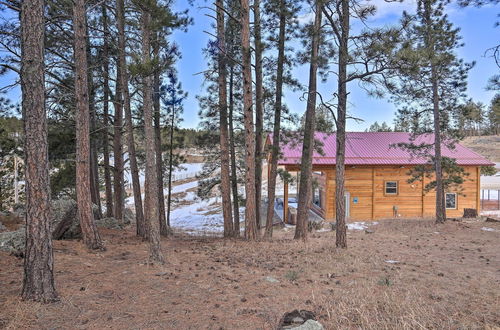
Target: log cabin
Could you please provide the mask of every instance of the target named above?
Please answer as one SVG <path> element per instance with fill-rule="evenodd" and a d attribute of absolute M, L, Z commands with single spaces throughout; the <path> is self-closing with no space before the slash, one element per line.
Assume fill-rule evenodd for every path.
<path fill-rule="evenodd" d="M 390 218 L 406 218 L 433 217 L 435 213 L 435 190 L 426 191 L 425 186 L 434 179 L 425 177 L 419 181 L 409 183 L 411 167 L 429 164 L 428 158 L 415 156 L 408 151 L 397 146 L 398 143 L 410 143 L 411 134 L 402 132 L 347 132 L 346 137 L 345 170 L 345 185 L 346 217 L 352 221 L 360 221 Z M 326 221 L 335 221 L 335 173 L 336 135 L 316 132 L 315 140 L 320 150 L 313 152 L 313 191 L 310 209 Z M 442 144 L 442 156 L 454 158 L 459 166 L 463 167 L 466 173 L 463 184 L 445 192 L 445 200 L 448 217 L 461 217 L 465 208 L 480 209 L 480 167 L 494 165 L 484 157 L 457 143 L 453 149 Z M 300 172 L 300 166 L 302 147 L 301 143 L 283 143 L 280 148 L 281 157 L 278 162 L 279 166 L 289 172 Z M 288 184 L 284 182 L 284 195 L 283 219 L 288 219 L 289 201 Z M 415 144 L 432 143 L 434 136 L 430 134 L 417 137 Z M 266 138 L 266 145 L 272 145 L 272 134 Z"/>

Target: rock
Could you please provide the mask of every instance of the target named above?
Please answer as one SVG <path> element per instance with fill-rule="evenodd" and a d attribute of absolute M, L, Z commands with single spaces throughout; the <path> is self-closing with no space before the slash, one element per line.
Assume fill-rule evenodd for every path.
<path fill-rule="evenodd" d="M 295 327 L 289 328 L 287 329 L 302 330 L 323 330 L 324 328 L 322 324 L 315 320 L 311 319 L 309 319 L 304 323 L 300 325 Z"/>
<path fill-rule="evenodd" d="M 77 218 L 77 205 L 75 200 L 71 199 L 63 198 L 51 202 L 52 212 L 52 233 L 54 239 L 66 239 L 81 238 L 81 230 L 80 225 Z"/>
<path fill-rule="evenodd" d="M 292 319 L 292 323 L 302 324 L 306 321 L 301 317 L 295 317 Z"/>
<path fill-rule="evenodd" d="M 493 222 L 500 223 L 500 220 L 498 219 L 487 217 L 488 218 L 484 221 L 487 222 Z"/>
<path fill-rule="evenodd" d="M 4 231 L 8 229 L 0 222 L 0 231 Z"/>
<path fill-rule="evenodd" d="M 122 229 L 124 228 L 124 224 L 120 224 L 115 218 L 104 218 L 96 220 L 96 225 L 99 227 L 101 227 L 109 229 Z"/>
<path fill-rule="evenodd" d="M 23 257 L 24 253 L 25 243 L 25 228 L 18 229 L 20 230 L 0 233 L 0 250 L 4 251 L 19 257 Z"/>
<path fill-rule="evenodd" d="M 374 232 L 374 231 L 370 229 L 366 229 L 365 232 L 367 234 L 373 234 Z"/>
<path fill-rule="evenodd" d="M 13 215 L 18 217 L 23 218 L 25 214 L 25 205 L 21 203 L 18 203 L 13 205 L 13 209 L 12 213 Z"/>
<path fill-rule="evenodd" d="M 278 281 L 276 278 L 269 276 L 268 276 L 264 279 L 267 281 L 271 283 L 279 283 L 279 279 Z"/>
<path fill-rule="evenodd" d="M 128 224 L 137 222 L 134 220 L 136 220 L 134 212 L 130 209 L 129 208 L 125 208 L 123 212 L 124 224 L 128 225 Z"/>
<path fill-rule="evenodd" d="M 312 312 L 305 310 L 295 310 L 285 314 L 281 320 L 280 324 L 279 329 L 295 329 L 299 326 L 303 325 L 309 320 L 314 320 L 316 315 Z M 308 328 L 303 328 L 306 329 Z M 315 328 L 310 328 L 313 329 Z"/>

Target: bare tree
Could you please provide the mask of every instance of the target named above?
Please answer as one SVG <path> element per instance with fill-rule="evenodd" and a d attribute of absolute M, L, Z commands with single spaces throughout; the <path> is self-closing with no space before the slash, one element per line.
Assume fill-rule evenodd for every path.
<path fill-rule="evenodd" d="M 26 237 L 22 299 L 46 302 L 52 302 L 59 299 L 55 289 L 53 269 L 54 265 L 51 232 L 49 168 L 47 134 L 47 124 L 45 104 L 44 57 L 45 24 L 44 19 L 44 0 L 23 0 L 21 11 L 21 73 L 22 105 L 24 121 L 25 146 L 26 206 Z"/>

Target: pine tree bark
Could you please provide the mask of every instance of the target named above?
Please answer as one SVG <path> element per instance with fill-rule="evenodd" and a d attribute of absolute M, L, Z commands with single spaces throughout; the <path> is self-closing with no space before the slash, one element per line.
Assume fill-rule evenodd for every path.
<path fill-rule="evenodd" d="M 336 208 L 336 246 L 342 248 L 347 248 L 347 244 L 346 231 L 347 233 L 345 206 L 345 150 L 346 128 L 347 94 L 347 80 L 348 50 L 350 9 L 348 0 L 341 0 L 341 8 L 342 14 L 339 47 L 338 80 L 338 95 L 337 118 L 336 147 L 336 192 L 335 196 Z"/>
<path fill-rule="evenodd" d="M 103 141 L 104 174 L 105 186 L 106 212 L 106 217 L 113 217 L 113 197 L 111 177 L 109 153 L 109 131 L 108 127 L 110 123 L 109 114 L 109 47 L 109 35 L 108 20 L 106 4 L 102 4 L 103 30 L 104 32 L 103 49 L 103 108 L 105 129 L 102 137 Z"/>
<path fill-rule="evenodd" d="M 124 195 L 124 170 L 123 147 L 122 140 L 123 118 L 123 101 L 121 81 L 120 80 L 121 72 L 126 69 L 121 66 L 119 61 L 117 67 L 116 90 L 113 105 L 114 103 L 114 122 L 113 139 L 114 177 L 113 183 L 114 187 L 114 215 L 118 223 L 123 223 Z"/>
<path fill-rule="evenodd" d="M 266 223 L 265 238 L 272 239 L 274 211 L 274 204 L 276 187 L 278 160 L 279 155 L 280 139 L 282 102 L 283 88 L 283 80 L 285 56 L 286 11 L 285 0 L 280 0 L 279 6 L 280 6 L 278 46 L 278 58 L 276 74 L 275 102 L 274 107 L 273 145 L 272 146 L 270 161 L 268 165 L 270 168 L 268 180 L 268 201 L 266 217 Z"/>
<path fill-rule="evenodd" d="M 222 206 L 224 225 L 224 237 L 229 237 L 233 236 L 233 225 L 231 203 L 231 193 L 229 161 L 229 138 L 228 129 L 227 106 L 227 80 L 226 57 L 225 32 L 224 5 L 223 0 L 216 0 L 217 24 L 218 52 L 218 85 L 220 138 L 221 175 L 221 184 Z"/>
<path fill-rule="evenodd" d="M 425 39 L 426 47 L 429 51 L 431 71 L 432 96 L 434 128 L 434 149 L 435 153 L 434 158 L 434 162 L 436 182 L 436 223 L 444 223 L 446 219 L 446 213 L 444 189 L 443 181 L 442 164 L 441 139 L 441 124 L 439 98 L 438 83 L 438 76 L 436 64 L 436 59 L 434 55 L 435 40 L 434 40 L 432 28 L 431 5 L 431 1 L 425 0 L 424 3 L 424 13 L 427 26 L 427 35 Z"/>
<path fill-rule="evenodd" d="M 75 0 L 73 8 L 74 44 L 75 70 L 75 87 L 76 109 L 76 188 L 78 215 L 84 243 L 90 250 L 103 250 L 104 246 L 102 242 L 96 227 L 93 215 L 92 208 L 90 185 L 90 162 L 89 113 L 89 100 L 87 76 L 86 29 L 86 21 L 85 0 Z"/>
<path fill-rule="evenodd" d="M 25 154 L 26 228 L 26 238 L 22 295 L 23 300 L 30 300 L 48 303 L 59 300 L 54 283 L 54 265 L 51 232 L 49 167 L 47 133 L 47 125 L 45 101 L 44 60 L 44 40 L 45 35 L 44 0 L 25 0 L 22 2 L 21 17 L 21 73 L 22 105 L 24 121 Z"/>
<path fill-rule="evenodd" d="M 235 141 L 234 130 L 234 123 L 233 125 L 234 117 L 234 68 L 231 64 L 230 70 L 229 91 L 229 129 L 231 168 L 231 185 L 233 200 L 232 199 L 233 207 L 233 237 L 240 237 L 240 216 L 239 211 L 238 188 L 238 183 L 236 163 Z"/>
<path fill-rule="evenodd" d="M 153 99 L 154 113 L 155 144 L 157 178 L 158 182 L 158 202 L 159 214 L 160 234 L 163 236 L 168 236 L 169 232 L 166 219 L 165 210 L 164 182 L 163 171 L 163 163 L 161 135 L 160 90 L 160 73 L 157 69 L 154 74 L 153 83 L 154 95 Z M 157 40 L 154 42 L 153 53 L 156 59 L 159 57 L 159 42 Z M 160 34 L 156 32 L 156 39 L 158 39 Z"/>
<path fill-rule="evenodd" d="M 250 34 L 249 11 L 249 4 L 248 0 L 241 0 L 241 33 L 243 77 L 243 94 L 244 116 L 245 148 L 245 163 L 246 168 L 245 179 L 245 192 L 246 196 L 245 215 L 245 237 L 249 240 L 256 240 L 258 236 L 257 234 L 256 213 L 255 186 L 255 139 L 253 115 L 252 75 L 251 64 Z"/>
<path fill-rule="evenodd" d="M 123 95 L 125 116 L 125 126 L 127 142 L 127 147 L 132 181 L 134 201 L 137 231 L 137 235 L 144 238 L 147 237 L 147 230 L 144 217 L 143 204 L 142 200 L 138 166 L 135 145 L 130 97 L 128 85 L 129 80 L 127 67 L 126 56 L 125 19 L 125 15 L 124 0 L 116 0 L 116 8 L 118 35 L 118 53 L 120 66 L 125 69 L 121 71 L 120 80 L 123 91 Z"/>
<path fill-rule="evenodd" d="M 317 0 L 315 6 L 315 13 L 314 28 L 311 47 L 311 56 L 307 105 L 302 152 L 299 190 L 296 229 L 294 239 L 307 240 L 307 225 L 311 198 L 312 176 L 312 159 L 314 147 L 315 120 L 317 84 L 318 57 L 321 27 L 321 22 L 322 12 L 320 0 Z"/>
<path fill-rule="evenodd" d="M 260 3 L 260 0 L 254 0 L 253 6 L 254 14 L 254 32 L 255 54 L 255 85 L 256 106 L 255 104 L 256 115 L 255 156 L 256 165 L 255 166 L 255 183 L 256 205 L 256 219 L 257 229 L 261 229 L 261 207 L 262 185 L 262 162 L 263 140 L 263 119 L 264 115 L 263 80 L 263 71 L 262 66 L 263 46 L 261 32 Z"/>
<path fill-rule="evenodd" d="M 152 76 L 150 72 L 146 72 L 143 77 L 143 108 L 144 116 L 145 138 L 146 167 L 145 176 L 145 212 L 147 226 L 149 231 L 148 236 L 150 251 L 150 261 L 154 263 L 164 264 L 164 257 L 161 250 L 159 220 L 158 197 L 158 184 L 156 167 L 155 138 L 153 123 L 153 117 Z M 142 57 L 143 63 L 151 63 L 151 15 L 147 7 L 143 6 L 141 15 L 142 41 Z"/>

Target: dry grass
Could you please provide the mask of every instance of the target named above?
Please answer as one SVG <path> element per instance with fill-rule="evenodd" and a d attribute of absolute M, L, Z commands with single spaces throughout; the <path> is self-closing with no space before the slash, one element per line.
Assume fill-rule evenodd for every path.
<path fill-rule="evenodd" d="M 87 253 L 77 241 L 59 241 L 55 243 L 56 283 L 62 298 L 60 303 L 45 305 L 19 301 L 22 273 L 22 260 L 0 253 L 0 326 L 11 328 L 102 328 L 243 329 L 274 329 L 284 313 L 296 309 L 312 310 L 327 329 L 491 329 L 500 327 L 500 224 L 479 222 L 435 224 L 430 220 L 391 220 L 372 227 L 376 233 L 348 232 L 348 250 L 334 249 L 334 232 L 312 233 L 307 243 L 292 241 L 293 231 L 277 230 L 274 241 L 253 243 L 243 241 L 212 238 L 193 238 L 182 236 L 163 241 L 163 248 L 169 262 L 163 267 L 146 266 L 147 244 L 134 237 L 132 230 L 125 232 L 107 230 L 102 233 L 109 251 L 102 253 Z M 276 284 L 265 280 L 269 276 L 280 281 Z M 481 231 L 486 226 L 497 230 L 493 232 Z M 386 260 L 394 260 L 399 262 L 392 264 Z"/>
<path fill-rule="evenodd" d="M 496 135 L 489 136 L 481 136 L 467 137 L 459 143 L 465 146 L 482 155 L 486 157 L 493 162 L 500 162 L 500 136 Z"/>

